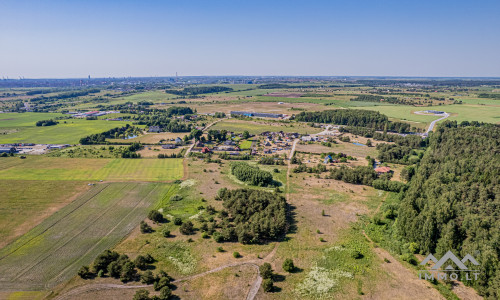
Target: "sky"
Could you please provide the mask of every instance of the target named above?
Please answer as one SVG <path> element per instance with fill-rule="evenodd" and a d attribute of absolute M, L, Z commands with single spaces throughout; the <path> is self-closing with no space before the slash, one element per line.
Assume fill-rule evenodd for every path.
<path fill-rule="evenodd" d="M 178 72 L 179 76 L 234 75 L 347 76 L 405 76 L 500 77 L 500 1 L 426 0 L 413 1 L 405 0 L 325 0 L 296 1 L 292 0 L 234 0 L 228 1 L 210 0 L 116 1 L 96 0 L 47 1 L 1 0 L 0 5 L 0 77 L 19 78 L 67 78 L 143 76 L 173 76 Z"/>

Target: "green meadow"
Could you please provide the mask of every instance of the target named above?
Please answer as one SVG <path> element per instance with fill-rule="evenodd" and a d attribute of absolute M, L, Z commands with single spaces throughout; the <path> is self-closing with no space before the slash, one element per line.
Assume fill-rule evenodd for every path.
<path fill-rule="evenodd" d="M 182 159 L 96 159 L 74 158 L 64 158 L 37 156 L 28 156 L 28 158 L 23 160 L 16 158 L 0 158 L 0 177 L 4 180 L 52 180 L 73 181 L 90 180 L 95 181 L 99 180 L 110 181 L 169 181 L 179 179 L 183 176 L 183 168 Z"/>
<path fill-rule="evenodd" d="M 0 144 L 7 143 L 20 143 L 24 142 L 28 143 L 51 144 L 77 144 L 80 138 L 88 135 L 102 132 L 117 127 L 126 125 L 128 122 L 120 121 L 91 120 L 79 119 L 71 119 L 59 120 L 59 124 L 52 126 L 44 126 L 38 127 L 34 124 L 40 120 L 45 120 L 63 116 L 62 114 L 52 113 L 6 113 L 0 115 Z"/>

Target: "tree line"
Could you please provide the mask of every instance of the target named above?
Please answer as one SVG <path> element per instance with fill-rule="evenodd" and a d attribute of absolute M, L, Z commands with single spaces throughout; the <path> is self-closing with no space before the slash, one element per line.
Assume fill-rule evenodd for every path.
<path fill-rule="evenodd" d="M 255 186 L 269 186 L 274 185 L 273 175 L 269 172 L 261 170 L 256 166 L 252 166 L 247 163 L 241 162 L 233 162 L 231 165 L 231 174 L 235 175 L 237 179 Z"/>
<path fill-rule="evenodd" d="M 295 116 L 295 120 L 305 122 L 326 123 L 351 126 L 366 127 L 378 130 L 397 132 L 402 133 L 410 131 L 410 124 L 402 122 L 395 122 L 389 121 L 387 116 L 375 111 L 352 109 L 338 109 L 336 110 L 328 110 L 317 112 L 302 112 Z"/>
<path fill-rule="evenodd" d="M 228 87 L 220 86 L 201 86 L 199 87 L 187 87 L 181 90 L 170 89 L 166 89 L 165 92 L 171 94 L 182 96 L 187 96 L 212 93 L 226 92 L 233 91 L 233 89 Z"/>

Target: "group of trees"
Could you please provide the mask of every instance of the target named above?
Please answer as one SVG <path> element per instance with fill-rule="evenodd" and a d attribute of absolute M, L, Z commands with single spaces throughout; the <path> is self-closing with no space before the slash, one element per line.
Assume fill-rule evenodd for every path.
<path fill-rule="evenodd" d="M 197 86 L 195 87 L 187 87 L 181 90 L 167 89 L 164 91 L 167 93 L 182 96 L 192 96 L 202 94 L 214 93 L 225 92 L 233 91 L 233 89 L 228 87 L 220 86 Z"/>
<path fill-rule="evenodd" d="M 143 114 L 134 116 L 132 119 L 134 122 L 134 124 L 141 125 L 145 125 L 149 127 L 154 126 L 159 126 L 162 131 L 171 132 L 189 132 L 193 129 L 192 125 L 177 119 L 173 119 L 169 116 L 165 114 L 159 113 L 154 114 Z"/>
<path fill-rule="evenodd" d="M 500 94 L 491 94 L 485 93 L 481 93 L 477 95 L 479 96 L 477 97 L 482 98 L 499 99 L 500 99 Z"/>
<path fill-rule="evenodd" d="M 279 158 L 278 156 L 264 156 L 259 159 L 258 163 L 264 165 L 285 165 L 285 162 L 283 158 Z"/>
<path fill-rule="evenodd" d="M 384 162 L 388 162 L 402 164 L 413 164 L 419 162 L 419 156 L 411 156 L 412 153 L 417 154 L 411 147 L 405 146 L 401 146 L 394 144 L 390 144 L 382 143 L 377 145 L 378 155 L 378 159 Z"/>
<path fill-rule="evenodd" d="M 114 128 L 104 132 L 87 136 L 80 139 L 80 144 L 84 145 L 99 144 L 105 144 L 107 138 L 111 138 L 111 139 L 115 138 L 126 137 L 140 134 L 143 131 L 139 128 L 126 123 L 127 126 Z"/>
<path fill-rule="evenodd" d="M 489 299 L 500 299 L 500 250 L 499 246 L 500 226 L 500 157 L 498 153 L 500 146 L 500 126 L 491 124 L 478 127 L 463 127 L 451 122 L 444 122 L 430 137 L 428 150 L 416 169 L 401 200 L 396 226 L 402 241 L 415 243 L 422 254 L 436 253 L 435 257 L 440 257 L 450 250 L 461 258 L 470 253 L 481 265 L 478 280 L 463 280 L 464 284 L 473 286 L 482 295 Z"/>
<path fill-rule="evenodd" d="M 396 134 L 389 134 L 380 132 L 376 132 L 376 130 L 372 128 L 361 127 L 349 126 L 339 127 L 339 132 L 347 132 L 356 135 L 363 136 L 367 138 L 372 138 L 375 140 L 390 142 L 397 142 L 404 141 L 404 143 L 408 143 L 411 141 L 415 144 L 414 148 L 418 145 L 425 146 L 425 139 L 423 139 L 417 135 L 408 135 L 404 136 Z M 423 130 L 421 129 L 412 127 L 411 130 L 413 132 L 419 132 Z"/>
<path fill-rule="evenodd" d="M 37 127 L 44 126 L 50 126 L 57 125 L 58 123 L 58 122 L 52 119 L 48 120 L 45 120 L 37 121 L 36 124 Z"/>
<path fill-rule="evenodd" d="M 351 109 L 338 109 L 336 110 L 328 110 L 317 112 L 302 112 L 295 116 L 295 120 L 304 122 L 327 123 L 341 125 L 365 127 L 371 128 L 377 130 L 391 131 L 400 133 L 409 132 L 410 128 L 410 124 L 401 122 L 395 122 L 389 121 L 387 116 L 375 111 Z"/>
<path fill-rule="evenodd" d="M 114 278 L 119 278 L 122 282 L 126 282 L 131 281 L 136 279 L 137 274 L 136 265 L 130 260 L 128 256 L 124 254 L 120 255 L 120 254 L 114 251 L 107 250 L 99 255 L 94 261 L 91 268 L 87 266 L 81 267 L 78 273 L 79 276 L 85 279 L 91 278 L 96 275 L 100 277 L 107 275 Z M 153 262 L 152 258 L 148 260 L 150 264 Z"/>
<path fill-rule="evenodd" d="M 90 94 L 100 93 L 100 89 L 85 89 L 87 90 L 82 90 L 66 92 L 51 96 L 45 97 L 47 96 L 40 96 L 30 99 L 31 102 L 35 102 L 40 104 L 52 101 L 55 101 L 63 99 L 73 98 L 82 96 L 86 96 Z"/>
<path fill-rule="evenodd" d="M 274 185 L 273 175 L 269 172 L 261 170 L 256 166 L 252 166 L 246 163 L 242 162 L 233 162 L 231 165 L 231 173 L 236 176 L 236 178 L 244 182 L 257 186 L 267 186 Z"/>
<path fill-rule="evenodd" d="M 328 177 L 331 179 L 340 180 L 348 183 L 368 185 L 371 186 L 373 181 L 377 178 L 377 174 L 372 167 L 366 166 L 359 166 L 352 168 L 342 165 L 341 167 L 335 168 L 330 169 L 330 173 Z"/>
<path fill-rule="evenodd" d="M 219 142 L 226 141 L 227 139 L 227 130 L 218 130 L 210 129 L 207 134 L 207 140 L 210 141 L 214 140 Z"/>
<path fill-rule="evenodd" d="M 214 233 L 214 239 L 216 234 L 221 237 L 223 241 L 238 241 L 245 244 L 262 242 L 268 240 L 276 240 L 282 237 L 285 233 L 287 229 L 287 223 L 286 214 L 287 206 L 285 198 L 279 194 L 259 190 L 249 189 L 239 189 L 233 190 L 221 189 L 216 198 L 223 201 L 223 207 L 226 209 L 220 215 L 222 219 L 220 232 Z"/>

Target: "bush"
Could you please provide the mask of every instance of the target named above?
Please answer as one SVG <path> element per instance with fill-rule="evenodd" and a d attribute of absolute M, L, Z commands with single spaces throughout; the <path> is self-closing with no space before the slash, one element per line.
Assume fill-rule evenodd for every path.
<path fill-rule="evenodd" d="M 163 230 L 162 233 L 163 236 L 167 238 L 168 236 L 169 238 L 171 234 L 170 230 Z"/>
<path fill-rule="evenodd" d="M 176 194 L 177 195 L 173 195 L 170 199 L 170 201 L 179 201 L 183 199 L 184 198 L 180 195 Z"/>
<path fill-rule="evenodd" d="M 265 263 L 259 267 L 259 270 L 262 278 L 265 279 L 271 279 L 273 274 L 273 271 L 271 266 L 269 263 Z"/>
<path fill-rule="evenodd" d="M 294 271 L 295 269 L 295 267 L 292 259 L 285 259 L 282 266 L 285 271 L 290 273 Z"/>
<path fill-rule="evenodd" d="M 162 300 L 166 300 L 170 298 L 172 294 L 172 290 L 167 286 L 164 286 L 160 291 L 159 299 Z"/>
<path fill-rule="evenodd" d="M 241 256 L 239 252 L 233 252 L 233 257 L 236 258 L 240 258 Z"/>
<path fill-rule="evenodd" d="M 145 222 L 143 221 L 141 221 L 140 225 L 140 229 L 141 233 L 149 233 L 153 232 L 153 230 L 151 226 Z"/>
<path fill-rule="evenodd" d="M 174 219 L 174 224 L 177 225 L 181 225 L 183 223 L 181 218 L 177 217 Z"/>
<path fill-rule="evenodd" d="M 156 210 L 151 210 L 148 215 L 148 218 L 153 221 L 157 223 L 159 223 L 163 221 L 163 219 L 164 219 L 162 214 Z"/>
<path fill-rule="evenodd" d="M 136 271 L 135 268 L 134 263 L 133 263 L 129 261 L 123 265 L 122 270 L 120 277 L 121 282 L 125 282 L 133 280 L 135 275 L 136 275 Z"/>
<path fill-rule="evenodd" d="M 82 279 L 87 279 L 91 278 L 92 273 L 90 271 L 88 266 L 83 266 L 79 269 L 78 274 Z M 102 271 L 101 269 L 100 271 Z"/>
<path fill-rule="evenodd" d="M 150 292 L 144 289 L 138 289 L 134 295 L 133 300 L 150 300 L 149 293 L 150 295 Z"/>
<path fill-rule="evenodd" d="M 135 266 L 139 269 L 141 270 L 145 270 L 148 266 L 148 261 L 145 256 L 139 255 L 139 257 L 138 255 L 134 261 Z"/>
<path fill-rule="evenodd" d="M 153 284 L 155 280 L 155 278 L 152 272 L 152 271 L 149 270 L 145 272 L 141 275 L 141 282 L 145 284 Z"/>
<path fill-rule="evenodd" d="M 194 227 L 192 222 L 190 221 L 188 221 L 184 223 L 180 226 L 180 232 L 185 235 L 190 235 L 194 233 Z"/>
<path fill-rule="evenodd" d="M 267 279 L 265 279 L 262 284 L 263 288 L 264 291 L 267 292 L 272 292 L 273 288 L 274 288 L 273 281 L 269 278 Z"/>

